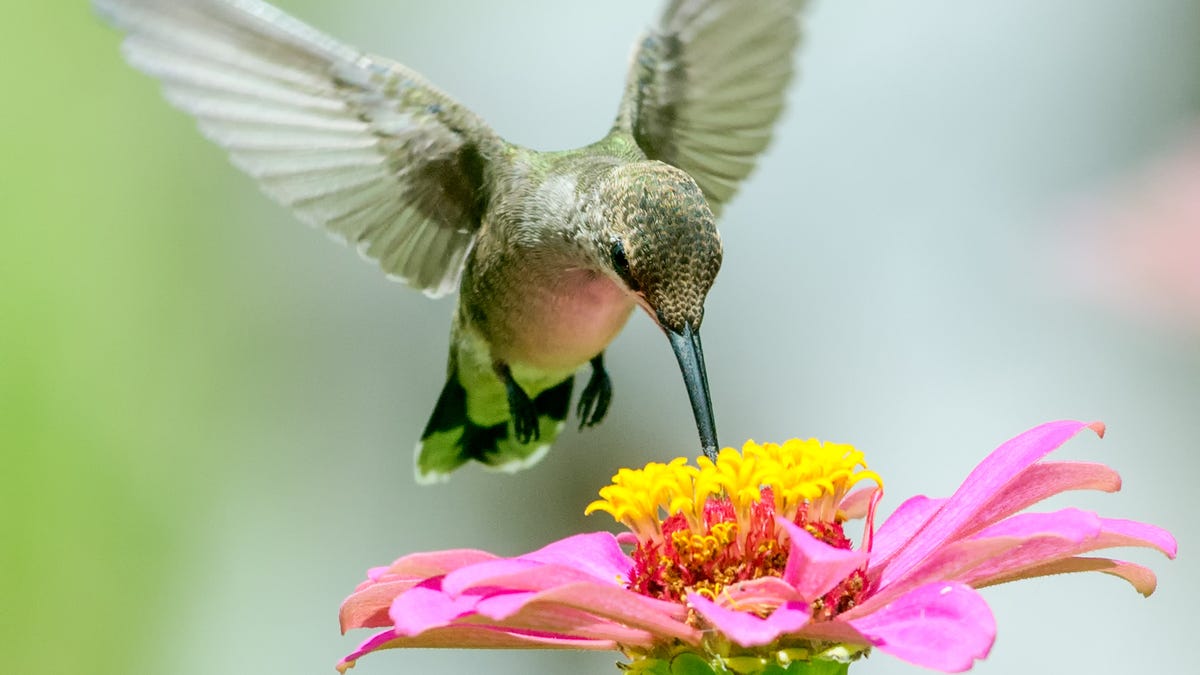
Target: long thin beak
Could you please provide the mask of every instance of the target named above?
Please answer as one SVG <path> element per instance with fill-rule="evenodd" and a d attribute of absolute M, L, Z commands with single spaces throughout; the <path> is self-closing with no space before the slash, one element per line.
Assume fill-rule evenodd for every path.
<path fill-rule="evenodd" d="M 698 332 L 685 325 L 684 329 L 678 333 L 669 329 L 665 330 L 678 361 L 691 403 L 703 451 L 715 463 L 718 443 L 700 336 Z"/>

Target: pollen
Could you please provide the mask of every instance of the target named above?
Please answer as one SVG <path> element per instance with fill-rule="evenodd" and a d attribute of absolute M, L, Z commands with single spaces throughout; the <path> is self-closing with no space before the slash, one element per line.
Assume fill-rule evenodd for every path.
<path fill-rule="evenodd" d="M 868 469 L 862 454 L 850 445 L 794 439 L 781 444 L 746 442 L 740 451 L 725 447 L 714 461 L 702 456 L 692 466 L 682 457 L 665 464 L 652 462 L 641 469 L 621 469 L 585 512 L 605 511 L 628 528 L 636 537 L 628 586 L 643 595 L 683 603 L 690 591 L 714 600 L 730 585 L 767 576 L 781 577 L 787 565 L 789 546 L 779 518 L 795 523 L 831 546 L 848 549 L 852 546 L 843 529 L 837 506 L 853 487 L 865 480 L 883 486 L 879 476 Z M 827 619 L 854 605 L 865 580 L 853 576 L 814 605 L 814 619 Z"/>

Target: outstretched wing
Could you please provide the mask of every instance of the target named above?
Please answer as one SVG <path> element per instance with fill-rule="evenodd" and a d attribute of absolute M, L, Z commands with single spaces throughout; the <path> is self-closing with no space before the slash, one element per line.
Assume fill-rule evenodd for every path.
<path fill-rule="evenodd" d="M 122 49 L 131 65 L 161 80 L 169 102 L 196 117 L 203 134 L 229 151 L 234 164 L 259 181 L 265 192 L 312 224 L 320 224 L 377 262 L 386 272 L 435 297 L 455 289 L 464 256 L 479 225 L 483 205 L 486 163 L 503 144 L 483 121 L 404 66 L 360 52 L 321 33 L 260 0 L 92 0 L 102 16 L 128 34 Z"/>
<path fill-rule="evenodd" d="M 697 181 L 714 211 L 718 212 L 752 170 L 758 154 L 769 144 L 773 125 L 783 109 L 785 90 L 792 77 L 794 53 L 800 39 L 800 16 L 805 0 L 671 0 L 656 29 L 646 35 L 637 47 L 617 123 L 618 129 L 630 133 L 648 157 L 680 167 Z"/>

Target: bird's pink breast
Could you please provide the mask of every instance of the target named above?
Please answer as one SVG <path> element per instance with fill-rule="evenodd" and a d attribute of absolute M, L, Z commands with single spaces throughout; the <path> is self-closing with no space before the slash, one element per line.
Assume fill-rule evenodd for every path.
<path fill-rule="evenodd" d="M 573 369 L 582 365 L 604 349 L 624 326 L 635 304 L 633 298 L 621 287 L 606 276 L 591 270 L 578 269 L 565 271 L 556 279 L 557 283 L 539 288 L 527 297 L 521 322 L 507 358 L 511 361 L 546 370 Z"/>

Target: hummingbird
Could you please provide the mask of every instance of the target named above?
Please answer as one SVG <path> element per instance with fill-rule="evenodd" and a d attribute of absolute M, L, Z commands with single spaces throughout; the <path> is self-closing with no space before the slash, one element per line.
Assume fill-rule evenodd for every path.
<path fill-rule="evenodd" d="M 769 143 L 793 70 L 804 0 L 669 0 L 656 25 L 638 39 L 614 123 L 604 138 L 588 146 L 568 151 L 538 151 L 506 142 L 476 114 L 398 62 L 350 47 L 261 0 L 92 0 L 98 14 L 126 34 L 121 51 L 132 66 L 160 80 L 168 102 L 195 117 L 202 133 L 227 151 L 234 165 L 255 179 L 267 195 L 376 262 L 387 275 L 435 297 L 459 291 L 451 328 L 446 382 L 414 453 L 418 482 L 437 482 L 471 460 L 511 473 L 540 461 L 566 423 L 576 371 L 590 364 L 590 374 L 576 406 L 580 429 L 598 424 L 609 410 L 614 388 L 604 365 L 604 351 L 638 307 L 666 334 L 682 374 L 703 452 L 714 458 L 719 443 L 700 336 L 705 300 L 721 265 L 723 250 L 715 220 Z"/>

